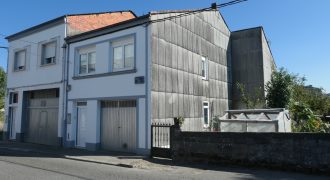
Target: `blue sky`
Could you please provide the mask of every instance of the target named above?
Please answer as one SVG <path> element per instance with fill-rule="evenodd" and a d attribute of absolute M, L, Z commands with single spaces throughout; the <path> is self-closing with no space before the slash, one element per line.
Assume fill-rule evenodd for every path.
<path fill-rule="evenodd" d="M 297 73 L 305 76 L 308 80 L 307 84 L 311 84 L 317 87 L 323 87 L 330 94 L 330 0 L 250 0 L 246 2 L 225 8 L 220 10 L 226 21 L 229 27 L 233 31 L 258 26 L 263 26 L 268 38 L 271 43 L 271 48 L 278 67 L 284 67 L 293 73 Z M 1 1 L 0 12 L 0 34 L 4 34 L 8 35 L 22 30 L 65 14 L 93 12 L 125 10 L 132 10 L 138 15 L 142 15 L 154 10 L 187 9 L 209 7 L 212 2 L 222 3 L 228 1 L 224 0 L 219 1 L 211 0 L 162 0 L 86 0 L 31 0 L 27 1 L 19 0 Z M 0 65 L 6 68 L 6 51 L 0 48 Z M 0 46 L 7 46 L 7 42 L 0 35 Z"/>

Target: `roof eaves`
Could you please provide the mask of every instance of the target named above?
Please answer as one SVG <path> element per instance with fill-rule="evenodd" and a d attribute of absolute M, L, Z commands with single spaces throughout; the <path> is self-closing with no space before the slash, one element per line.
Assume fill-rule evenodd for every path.
<path fill-rule="evenodd" d="M 145 14 L 147 15 L 140 16 L 136 18 L 121 22 L 107 26 L 97 29 L 83 33 L 65 38 L 65 40 L 68 44 L 92 38 L 107 34 L 119 31 L 125 29 L 133 27 L 144 24 L 148 22 L 149 22 L 150 14 Z"/>
<path fill-rule="evenodd" d="M 263 27 L 262 26 L 259 26 L 255 27 L 247 28 L 243 29 L 230 32 L 233 33 L 238 33 L 243 31 L 247 31 L 257 29 L 263 29 Z"/>
<path fill-rule="evenodd" d="M 20 38 L 31 34 L 40 31 L 41 29 L 45 29 L 51 27 L 52 27 L 59 24 L 64 23 L 64 18 L 67 16 L 61 16 L 57 18 L 51 20 L 37 25 L 32 27 L 16 33 L 8 36 L 4 38 L 8 40 L 8 41 L 12 41 Z"/>

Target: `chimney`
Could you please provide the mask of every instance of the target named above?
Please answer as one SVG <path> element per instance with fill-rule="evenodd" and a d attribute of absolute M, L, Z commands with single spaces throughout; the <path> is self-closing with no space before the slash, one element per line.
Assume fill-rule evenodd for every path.
<path fill-rule="evenodd" d="M 216 10 L 217 10 L 217 4 L 216 3 L 212 3 L 211 5 L 211 9 Z"/>

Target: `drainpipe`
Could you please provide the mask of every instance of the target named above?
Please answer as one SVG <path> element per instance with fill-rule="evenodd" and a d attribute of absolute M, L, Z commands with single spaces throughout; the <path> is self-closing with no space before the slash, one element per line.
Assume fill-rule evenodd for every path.
<path fill-rule="evenodd" d="M 66 147 L 67 137 L 66 139 L 67 129 L 67 72 L 66 74 L 68 67 L 68 53 L 69 51 L 68 44 L 65 42 L 63 46 L 62 45 L 63 51 L 63 67 L 62 71 L 63 81 L 63 94 L 62 92 L 63 97 L 62 108 L 63 106 L 62 115 L 63 124 L 62 129 L 62 139 L 63 137 L 62 146 L 65 147 Z M 67 36 L 67 15 L 64 19 L 65 23 L 64 38 L 68 37 Z"/>

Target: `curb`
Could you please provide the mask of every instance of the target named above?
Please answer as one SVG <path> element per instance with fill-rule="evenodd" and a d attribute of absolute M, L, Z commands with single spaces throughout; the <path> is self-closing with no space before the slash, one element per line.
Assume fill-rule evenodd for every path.
<path fill-rule="evenodd" d="M 50 152 L 41 151 L 30 149 L 13 148 L 7 147 L 0 147 L 0 149 L 5 149 L 11 151 L 17 151 L 27 153 L 27 152 L 31 152 L 43 154 L 46 154 L 54 156 L 65 159 L 78 161 L 85 162 L 100 164 L 107 165 L 115 166 L 120 167 L 130 168 L 134 168 L 134 166 L 129 164 L 119 163 L 111 163 L 103 161 L 98 161 L 84 158 L 80 158 L 67 155 L 62 154 L 58 154 Z"/>
<path fill-rule="evenodd" d="M 92 163 L 101 164 L 115 166 L 129 168 L 134 168 L 133 165 L 120 163 L 116 164 L 117 163 L 111 163 L 103 161 L 97 161 L 83 158 L 79 158 L 65 155 L 62 157 L 65 159 L 80 161 L 84 162 L 88 162 Z"/>

